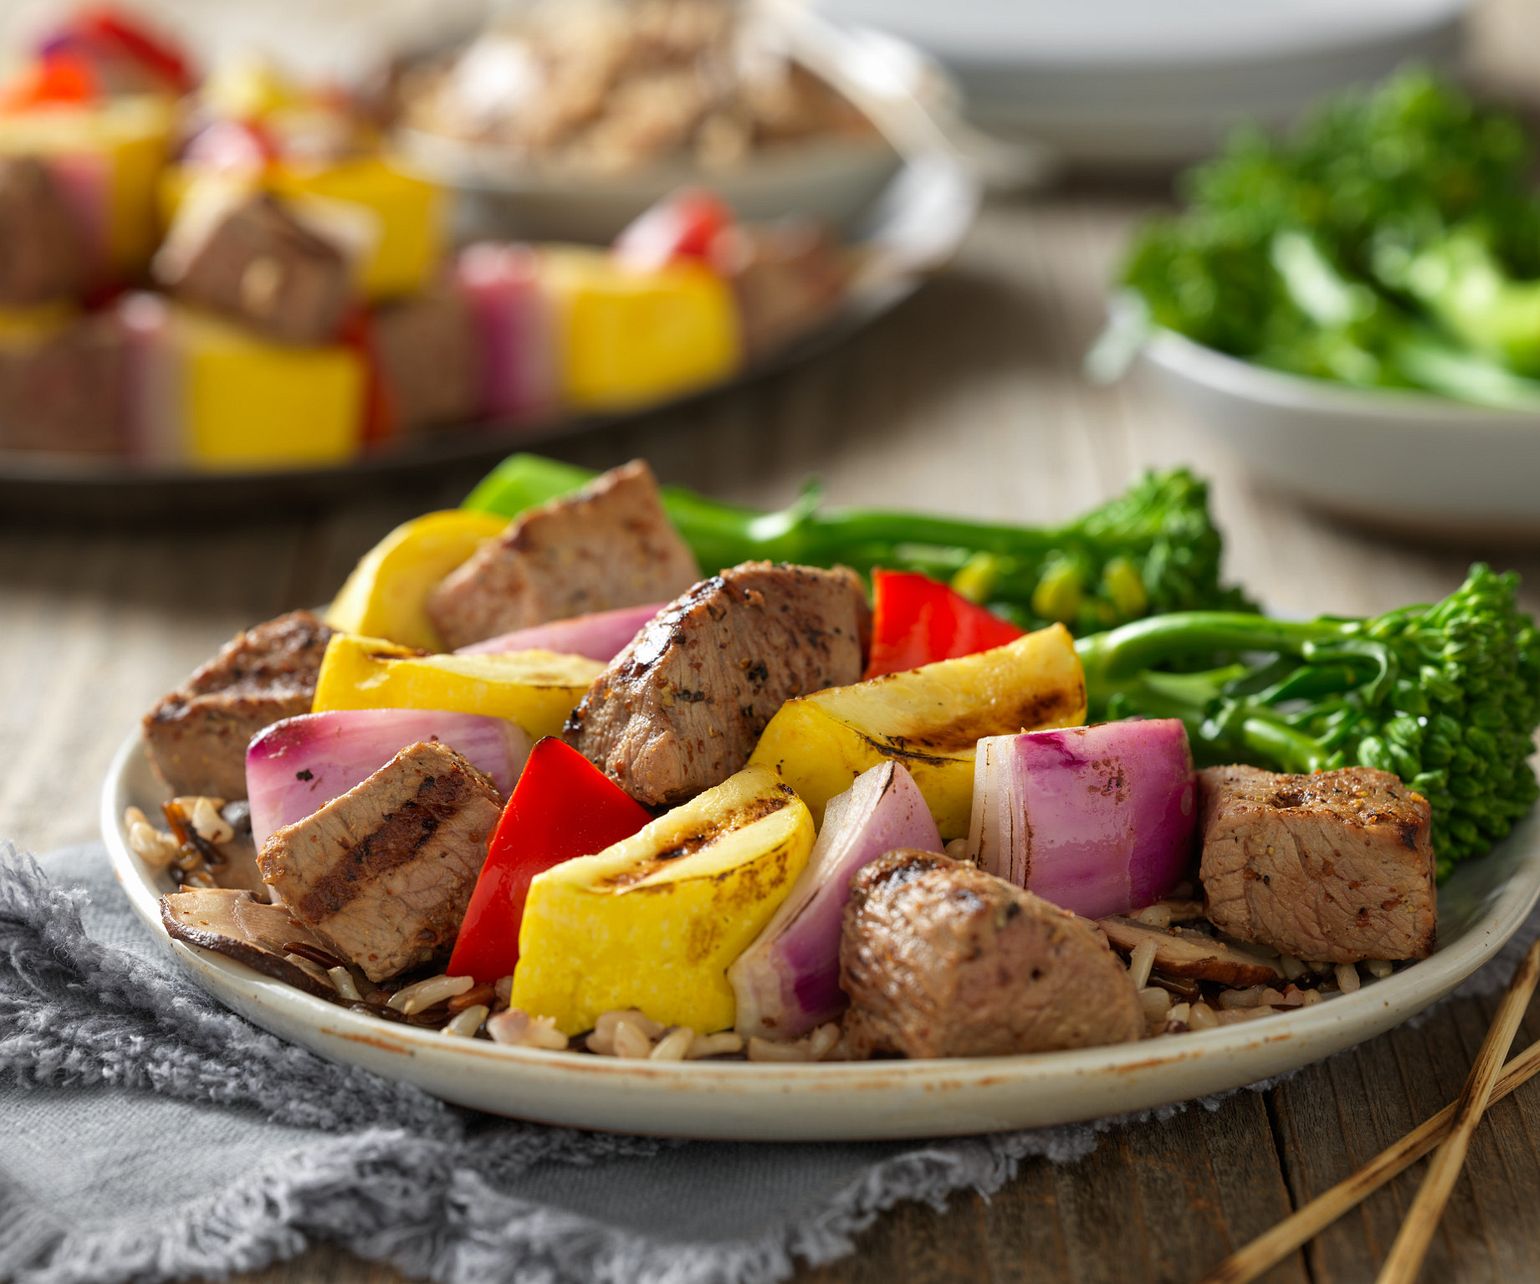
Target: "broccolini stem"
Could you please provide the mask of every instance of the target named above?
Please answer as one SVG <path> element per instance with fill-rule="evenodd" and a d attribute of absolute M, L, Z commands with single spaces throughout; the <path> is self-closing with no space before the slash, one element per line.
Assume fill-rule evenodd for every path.
<path fill-rule="evenodd" d="M 1327 621 L 1287 621 L 1239 612 L 1176 612 L 1131 622 L 1106 632 L 1080 639 L 1076 646 L 1085 667 L 1088 687 L 1093 692 L 1114 687 L 1117 680 L 1174 658 L 1209 653 L 1281 651 L 1296 654 L 1308 643 L 1337 639 L 1347 634 L 1355 626 Z"/>

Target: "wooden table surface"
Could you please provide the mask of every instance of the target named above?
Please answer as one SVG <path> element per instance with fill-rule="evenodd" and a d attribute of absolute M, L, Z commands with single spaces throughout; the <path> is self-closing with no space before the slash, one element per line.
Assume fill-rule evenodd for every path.
<path fill-rule="evenodd" d="M 561 455 L 595 467 L 645 455 L 664 478 L 735 500 L 780 504 L 814 471 L 837 502 L 907 505 L 1029 521 L 1059 520 L 1116 491 L 1145 466 L 1186 462 L 1212 478 L 1217 513 L 1229 535 L 1228 569 L 1279 612 L 1370 612 L 1444 593 L 1458 582 L 1473 551 L 1413 548 L 1329 524 L 1267 491 L 1234 460 L 1206 451 L 1175 412 L 1138 387 L 1090 388 L 1078 364 L 1101 319 L 1103 287 L 1128 227 L 1161 194 L 1079 188 L 993 201 L 953 272 L 856 341 L 774 381 L 574 444 Z M 944 1213 L 904 1206 L 879 1219 L 846 1262 L 804 1275 L 805 1280 L 1188 1280 L 1351 1170 L 1455 1096 L 1495 1005 L 1487 1001 L 1449 1004 L 1423 1025 L 1386 1036 L 1268 1090 L 1107 1136 L 1089 1159 L 1069 1167 L 1031 1161 L 994 1200 L 958 1195 Z M 0 833 L 39 851 L 93 837 L 96 790 L 113 751 L 146 706 L 241 626 L 329 596 L 355 558 L 396 521 L 461 498 L 476 473 L 425 476 L 401 492 L 356 499 L 322 513 L 274 518 L 236 512 L 215 523 L 104 531 L 0 517 Z M 1428 1257 L 1427 1280 L 1504 1281 L 1540 1277 L 1540 1087 L 1531 1086 L 1491 1111 Z M 1268 1277 L 1282 1282 L 1371 1280 L 1416 1187 L 1418 1168 L 1369 1201 Z M 1480 46 L 1487 67 L 1518 76 L 1534 21 L 1517 0 L 1483 15 Z M 260 1280 L 390 1280 L 395 1274 L 321 1246 Z M 1526 573 L 1528 605 L 1540 609 L 1540 558 L 1532 552 L 1476 550 Z M 1531 1018 L 1519 1043 L 1540 1037 L 1540 1019 Z"/>

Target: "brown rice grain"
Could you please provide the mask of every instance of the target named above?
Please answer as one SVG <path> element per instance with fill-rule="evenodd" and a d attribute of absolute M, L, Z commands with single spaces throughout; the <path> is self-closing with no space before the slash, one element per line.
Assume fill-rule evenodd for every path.
<path fill-rule="evenodd" d="M 692 1060 L 741 1053 L 744 1048 L 744 1041 L 741 1035 L 731 1031 L 725 1031 L 712 1034 L 696 1035 L 687 1053 L 687 1058 Z"/>
<path fill-rule="evenodd" d="M 628 1019 L 623 1018 L 616 1022 L 613 1034 L 614 1056 L 625 1059 L 647 1059 L 653 1051 L 653 1041 L 640 1025 Z"/>
<path fill-rule="evenodd" d="M 1223 1010 L 1231 1010 L 1255 1008 L 1266 1001 L 1264 987 L 1259 985 L 1245 988 L 1221 991 L 1217 999 L 1217 1006 Z"/>
<path fill-rule="evenodd" d="M 1167 1015 L 1168 1024 L 1186 1024 L 1189 1018 L 1191 1005 L 1185 1002 L 1173 1004 Z"/>
<path fill-rule="evenodd" d="M 1308 966 L 1302 959 L 1285 955 L 1280 958 L 1280 969 L 1287 980 L 1293 981 L 1306 974 L 1309 970 Z"/>
<path fill-rule="evenodd" d="M 1135 988 L 1142 989 L 1147 985 L 1157 951 L 1157 942 L 1148 939 L 1142 941 L 1132 949 L 1129 965 L 1129 974 Z"/>
<path fill-rule="evenodd" d="M 1170 926 L 1172 919 L 1171 906 L 1161 903 L 1155 903 L 1139 910 L 1132 916 L 1134 920 L 1149 926 L 1163 929 Z"/>
<path fill-rule="evenodd" d="M 569 1040 L 556 1027 L 553 1019 L 546 1017 L 532 1017 L 521 1009 L 508 1008 L 488 1018 L 486 1022 L 487 1031 L 492 1040 L 500 1044 L 555 1051 L 567 1050 Z"/>
<path fill-rule="evenodd" d="M 351 974 L 345 967 L 336 966 L 326 970 L 326 974 L 330 979 L 335 989 L 342 998 L 352 1001 L 361 1001 L 362 996 L 358 990 Z"/>
<path fill-rule="evenodd" d="M 443 1034 L 454 1037 L 474 1037 L 489 1015 L 490 1009 L 485 1005 L 474 1005 L 460 1011 L 442 1029 Z"/>
<path fill-rule="evenodd" d="M 1139 997 L 1147 1022 L 1163 1024 L 1171 1007 L 1171 997 L 1167 991 L 1157 987 L 1147 987 L 1139 990 Z"/>
<path fill-rule="evenodd" d="M 471 989 L 475 983 L 472 977 L 441 974 L 399 989 L 387 1001 L 387 1006 L 407 1016 L 414 1015 Z"/>
<path fill-rule="evenodd" d="M 1360 987 L 1360 977 L 1355 965 L 1350 963 L 1336 964 L 1335 975 L 1338 987 L 1344 995 L 1356 992 Z"/>
<path fill-rule="evenodd" d="M 649 1053 L 650 1059 L 662 1061 L 682 1061 L 687 1057 L 697 1037 L 694 1031 L 688 1027 L 674 1027 L 666 1032 Z"/>
<path fill-rule="evenodd" d="M 1214 1010 L 1205 1002 L 1199 1002 L 1191 1005 L 1188 1018 L 1189 1025 L 1194 1029 L 1215 1028 L 1218 1023 Z"/>
<path fill-rule="evenodd" d="M 1366 961 L 1363 965 L 1364 969 L 1376 980 L 1388 978 L 1394 970 L 1394 964 L 1388 960 L 1371 959 Z"/>
<path fill-rule="evenodd" d="M 658 1039 L 663 1033 L 665 1028 L 635 1008 L 606 1011 L 595 1020 L 594 1032 L 604 1038 L 612 1038 L 616 1025 L 622 1021 L 629 1021 L 651 1040 Z"/>
<path fill-rule="evenodd" d="M 812 1060 L 808 1047 L 802 1042 L 786 1042 L 766 1039 L 756 1036 L 749 1039 L 747 1047 L 748 1060 L 756 1062 L 802 1063 Z"/>

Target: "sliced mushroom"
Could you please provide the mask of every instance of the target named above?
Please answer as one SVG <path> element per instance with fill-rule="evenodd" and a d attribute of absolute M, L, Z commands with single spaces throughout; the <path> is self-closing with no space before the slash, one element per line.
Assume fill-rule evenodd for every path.
<path fill-rule="evenodd" d="M 338 996 L 335 987 L 325 978 L 321 960 L 339 961 L 332 958 L 330 950 L 311 932 L 297 923 L 285 908 L 260 901 L 247 891 L 227 888 L 186 889 L 161 897 L 161 917 L 170 937 L 232 958 L 256 970 L 321 997 L 335 1000 Z M 306 959 L 310 968 L 291 961 L 290 955 Z"/>
<path fill-rule="evenodd" d="M 1141 942 L 1152 941 L 1156 948 L 1153 967 L 1166 976 L 1197 979 L 1235 987 L 1271 984 L 1284 980 L 1279 964 L 1265 956 L 1194 930 L 1181 928 L 1160 929 L 1120 916 L 1109 916 L 1098 921 L 1113 947 L 1127 955 Z"/>

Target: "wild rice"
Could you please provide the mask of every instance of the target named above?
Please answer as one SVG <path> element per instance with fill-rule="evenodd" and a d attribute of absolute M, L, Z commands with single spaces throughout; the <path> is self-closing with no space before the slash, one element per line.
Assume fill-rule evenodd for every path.
<path fill-rule="evenodd" d="M 328 969 L 326 974 L 331 980 L 338 993 L 342 998 L 353 1001 L 361 1001 L 362 997 L 356 985 L 350 972 L 344 966 L 336 966 Z"/>
<path fill-rule="evenodd" d="M 457 1013 L 471 1007 L 482 1005 L 490 1008 L 495 998 L 494 984 L 483 983 L 474 986 L 469 990 L 449 1000 L 447 1005 L 450 1012 Z"/>
<path fill-rule="evenodd" d="M 1205 1002 L 1199 1002 L 1191 1005 L 1189 1010 L 1188 1023 L 1193 1029 L 1215 1028 L 1218 1024 L 1217 1017 L 1213 1009 Z"/>
<path fill-rule="evenodd" d="M 687 1027 L 673 1027 L 653 1047 L 649 1055 L 652 1060 L 682 1061 L 687 1057 L 697 1037 L 695 1031 Z"/>
<path fill-rule="evenodd" d="M 473 1005 L 462 1010 L 443 1027 L 442 1031 L 445 1035 L 470 1038 L 475 1035 L 489 1015 L 490 1009 L 485 1005 Z"/>
<path fill-rule="evenodd" d="M 407 1016 L 414 1015 L 471 989 L 475 983 L 471 976 L 452 976 L 441 974 L 407 986 L 395 992 L 386 1002 L 389 1007 Z"/>
<path fill-rule="evenodd" d="M 566 1050 L 569 1045 L 568 1038 L 557 1029 L 553 1020 L 547 1017 L 532 1017 L 520 1009 L 510 1008 L 495 1014 L 486 1020 L 487 1032 L 493 1041 L 501 1044 L 549 1050 Z"/>
<path fill-rule="evenodd" d="M 1129 965 L 1130 976 L 1136 989 L 1143 989 L 1147 985 L 1157 950 L 1157 943 L 1152 940 L 1143 940 L 1132 949 Z"/>
<path fill-rule="evenodd" d="M 1344 995 L 1356 992 L 1360 987 L 1360 978 L 1356 966 L 1350 963 L 1336 964 L 1335 975 L 1338 987 Z"/>
<path fill-rule="evenodd" d="M 179 846 L 171 835 L 152 826 L 143 812 L 138 807 L 130 807 L 125 810 L 124 819 L 130 849 L 151 867 L 164 870 L 175 861 L 180 851 Z"/>
<path fill-rule="evenodd" d="M 199 836 L 213 846 L 231 842 L 234 837 L 234 829 L 219 812 L 225 800 L 199 796 L 176 800 L 182 804 L 192 826 Z"/>
<path fill-rule="evenodd" d="M 1394 964 L 1388 960 L 1371 959 L 1366 961 L 1363 965 L 1364 969 L 1375 979 L 1384 979 L 1389 977 L 1394 969 Z"/>
<path fill-rule="evenodd" d="M 687 1053 L 687 1059 L 692 1060 L 741 1053 L 744 1049 L 744 1041 L 741 1035 L 730 1031 L 725 1031 L 712 1034 L 696 1034 Z"/>

